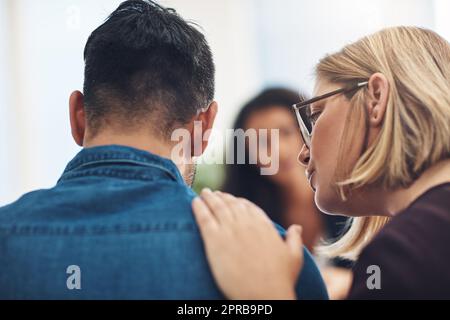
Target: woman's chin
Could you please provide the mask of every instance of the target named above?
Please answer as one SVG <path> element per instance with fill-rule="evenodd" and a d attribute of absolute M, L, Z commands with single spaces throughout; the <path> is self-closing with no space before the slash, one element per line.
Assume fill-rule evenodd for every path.
<path fill-rule="evenodd" d="M 315 201 L 316 205 L 320 211 L 326 214 L 331 215 L 342 215 L 345 210 L 344 207 L 345 203 L 341 201 L 341 199 L 337 196 L 335 192 L 324 190 L 317 185 L 315 192 Z"/>

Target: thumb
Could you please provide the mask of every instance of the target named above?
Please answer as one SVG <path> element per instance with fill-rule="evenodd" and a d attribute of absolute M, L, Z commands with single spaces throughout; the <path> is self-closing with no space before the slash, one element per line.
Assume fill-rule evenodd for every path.
<path fill-rule="evenodd" d="M 298 225 L 291 225 L 287 231 L 286 238 L 286 243 L 288 247 L 291 254 L 294 258 L 301 259 L 303 252 L 302 231 L 302 227 Z"/>

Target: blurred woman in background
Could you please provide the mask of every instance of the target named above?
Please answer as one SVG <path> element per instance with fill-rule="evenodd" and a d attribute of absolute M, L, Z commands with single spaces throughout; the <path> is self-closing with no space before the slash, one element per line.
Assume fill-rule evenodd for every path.
<path fill-rule="evenodd" d="M 299 224 L 304 226 L 304 244 L 311 252 L 325 232 L 324 215 L 317 210 L 313 200 L 313 193 L 310 188 L 304 172 L 297 162 L 296 157 L 303 143 L 293 111 L 291 106 L 300 100 L 300 96 L 293 91 L 279 88 L 265 90 L 251 100 L 243 107 L 238 115 L 233 128 L 246 130 L 251 129 L 258 130 L 268 130 L 268 144 L 270 144 L 270 130 L 274 129 L 279 131 L 279 169 L 275 175 L 262 175 L 258 164 L 249 164 L 249 160 L 243 164 L 230 164 L 226 166 L 225 175 L 225 181 L 222 190 L 236 196 L 248 199 L 262 208 L 273 221 L 286 228 L 293 224 Z M 235 143 L 231 144 L 234 148 L 233 154 L 237 157 L 238 139 L 234 137 Z M 248 160 L 249 153 L 247 148 L 246 156 Z"/>

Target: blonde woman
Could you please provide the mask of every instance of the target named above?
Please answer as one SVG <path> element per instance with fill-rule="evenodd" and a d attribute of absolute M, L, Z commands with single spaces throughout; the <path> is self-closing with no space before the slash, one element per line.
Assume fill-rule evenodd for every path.
<path fill-rule="evenodd" d="M 352 286 L 348 295 L 349 299 L 396 298 L 450 298 L 450 44 L 434 32 L 414 27 L 396 27 L 387 29 L 366 37 L 321 60 L 316 69 L 315 99 L 294 106 L 305 143 L 299 156 L 315 194 L 315 201 L 320 210 L 327 213 L 351 216 L 354 220 L 351 229 L 337 242 L 321 248 L 323 253 L 357 259 Z M 203 237 L 210 265 L 217 282 L 228 298 L 237 299 L 295 298 L 294 285 L 302 266 L 301 245 L 301 227 L 295 225 L 289 229 L 285 239 L 281 239 L 263 211 L 248 201 L 223 193 L 204 190 L 199 198 L 194 200 L 193 209 Z"/>

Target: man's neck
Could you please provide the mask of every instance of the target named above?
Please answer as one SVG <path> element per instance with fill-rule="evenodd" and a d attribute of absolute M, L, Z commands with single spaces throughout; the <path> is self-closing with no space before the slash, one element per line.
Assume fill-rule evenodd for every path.
<path fill-rule="evenodd" d="M 88 148 L 107 145 L 119 145 L 131 147 L 153 153 L 159 156 L 170 159 L 172 146 L 160 140 L 163 139 L 150 136 L 148 133 L 130 134 L 123 134 L 117 135 L 110 133 L 103 133 L 91 138 L 85 139 L 83 147 Z"/>
<path fill-rule="evenodd" d="M 118 145 L 130 147 L 141 150 L 146 151 L 164 158 L 172 160 L 171 155 L 173 146 L 169 143 L 165 142 L 162 138 L 153 136 L 147 132 L 128 134 L 121 133 L 120 135 L 109 132 L 99 134 L 92 138 L 86 138 L 82 147 L 89 148 L 108 145 Z M 175 163 L 186 182 L 189 183 L 192 168 L 183 164 Z"/>

